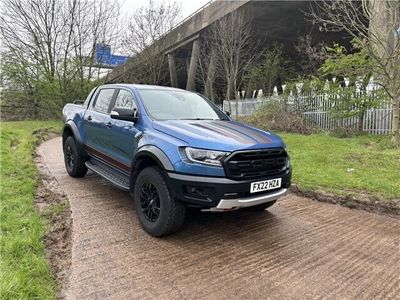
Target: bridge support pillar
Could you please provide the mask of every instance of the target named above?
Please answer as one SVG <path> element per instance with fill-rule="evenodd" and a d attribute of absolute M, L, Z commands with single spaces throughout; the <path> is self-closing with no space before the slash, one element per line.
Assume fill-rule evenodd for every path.
<path fill-rule="evenodd" d="M 207 77 L 205 87 L 205 96 L 213 101 L 214 101 L 213 86 L 214 76 L 216 69 L 216 54 L 214 48 L 211 52 L 211 55 L 207 73 Z"/>
<path fill-rule="evenodd" d="M 192 91 L 196 90 L 195 89 L 195 78 L 196 72 L 199 56 L 200 44 L 199 39 L 197 39 L 193 41 L 192 51 L 188 73 L 188 75 L 186 89 Z"/>
<path fill-rule="evenodd" d="M 176 68 L 175 59 L 172 53 L 168 53 L 168 59 L 170 76 L 171 86 L 174 87 L 178 87 L 177 77 L 177 73 Z"/>

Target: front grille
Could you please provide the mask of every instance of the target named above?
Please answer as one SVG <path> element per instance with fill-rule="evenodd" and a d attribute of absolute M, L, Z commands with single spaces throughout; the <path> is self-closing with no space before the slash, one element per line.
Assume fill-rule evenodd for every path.
<path fill-rule="evenodd" d="M 285 170 L 288 157 L 286 151 L 282 148 L 275 149 L 270 149 L 246 151 L 240 151 L 232 153 L 224 162 L 225 171 L 227 176 L 232 179 L 251 179 L 271 176 L 280 174 Z"/>

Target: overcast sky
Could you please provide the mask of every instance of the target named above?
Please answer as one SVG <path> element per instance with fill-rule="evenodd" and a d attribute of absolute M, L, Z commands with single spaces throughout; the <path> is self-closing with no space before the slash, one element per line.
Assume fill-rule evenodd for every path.
<path fill-rule="evenodd" d="M 182 20 L 211 0 L 176 0 L 176 2 L 181 3 L 182 9 Z M 126 16 L 130 14 L 142 6 L 145 6 L 147 1 L 149 0 L 117 0 L 120 2 L 121 6 L 121 10 L 122 14 Z M 154 0 L 154 2 L 167 2 L 167 0 Z M 172 2 L 174 1 L 169 1 Z"/>

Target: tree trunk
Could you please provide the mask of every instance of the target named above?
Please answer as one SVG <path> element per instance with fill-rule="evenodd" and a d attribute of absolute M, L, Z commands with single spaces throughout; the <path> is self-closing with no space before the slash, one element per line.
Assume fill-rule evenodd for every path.
<path fill-rule="evenodd" d="M 212 50 L 211 56 L 209 64 L 207 73 L 207 77 L 205 85 L 205 96 L 214 102 L 215 102 L 213 88 L 214 77 L 216 69 L 216 51 L 214 50 Z"/>
<path fill-rule="evenodd" d="M 225 99 L 228 101 L 229 107 L 229 111 L 232 115 L 231 97 L 231 85 L 230 76 L 228 76 L 227 88 L 226 95 Z"/>
<path fill-rule="evenodd" d="M 235 97 L 236 105 L 236 121 L 239 115 L 239 102 L 238 97 Z"/>
<path fill-rule="evenodd" d="M 358 119 L 358 125 L 357 123 L 358 127 L 357 130 L 360 134 L 361 133 L 363 132 L 364 116 L 364 111 L 360 111 L 362 112 L 359 112 Z"/>
<path fill-rule="evenodd" d="M 228 76 L 227 74 L 227 89 L 226 96 L 227 100 L 232 100 L 235 95 L 234 90 L 234 76 L 233 72 L 230 72 Z"/>
<path fill-rule="evenodd" d="M 392 98 L 392 107 L 393 111 L 392 122 L 392 136 L 391 140 L 392 144 L 398 147 L 400 146 L 399 126 L 400 124 L 400 94 Z"/>
<path fill-rule="evenodd" d="M 227 84 L 226 97 L 225 96 L 226 100 L 230 100 L 231 96 L 230 90 L 231 91 L 230 81 L 228 80 Z"/>
<path fill-rule="evenodd" d="M 244 98 L 247 99 L 253 98 L 254 89 L 251 88 L 251 85 L 248 85 L 246 88 L 245 94 Z"/>

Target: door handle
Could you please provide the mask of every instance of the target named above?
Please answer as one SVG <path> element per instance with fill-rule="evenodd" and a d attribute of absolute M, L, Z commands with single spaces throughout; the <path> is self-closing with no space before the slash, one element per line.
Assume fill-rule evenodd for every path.
<path fill-rule="evenodd" d="M 89 121 L 93 120 L 91 119 L 93 118 L 89 115 L 87 119 Z"/>
<path fill-rule="evenodd" d="M 107 128 L 111 128 L 112 126 L 111 122 L 109 122 L 105 123 L 105 124 Z"/>

